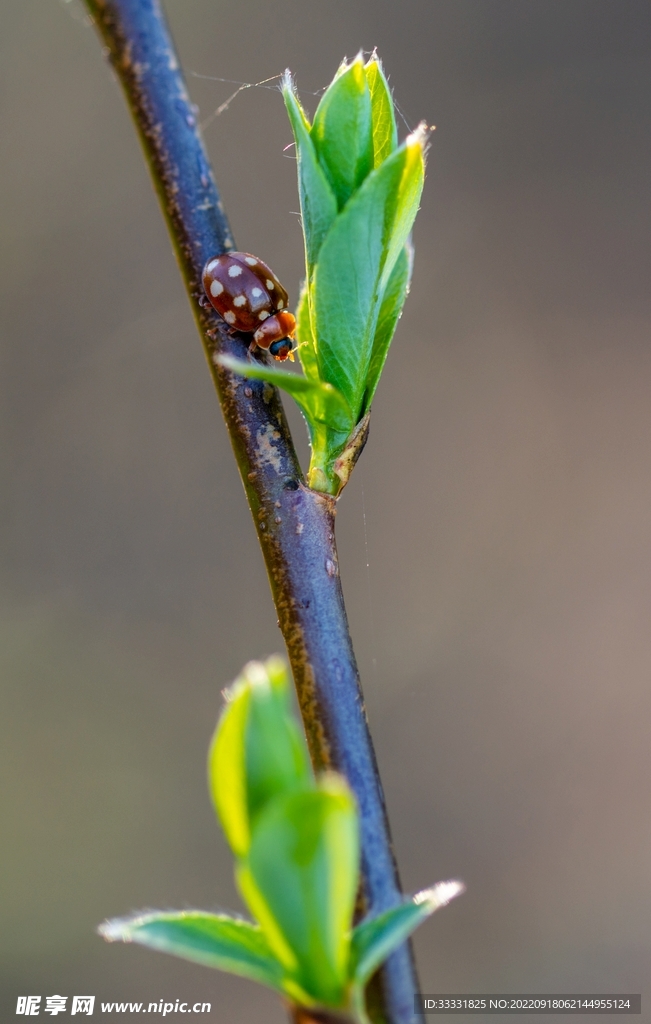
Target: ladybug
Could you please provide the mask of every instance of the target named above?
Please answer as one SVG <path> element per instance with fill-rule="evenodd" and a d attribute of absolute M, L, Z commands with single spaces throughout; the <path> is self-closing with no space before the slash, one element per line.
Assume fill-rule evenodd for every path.
<path fill-rule="evenodd" d="M 268 351 L 279 362 L 293 357 L 293 337 L 296 327 L 295 317 L 287 310 L 288 294 L 268 266 L 258 258 L 246 252 L 232 252 L 210 259 L 205 265 L 202 276 L 205 292 L 211 304 L 234 330 L 253 334 L 250 350 L 258 348 Z"/>

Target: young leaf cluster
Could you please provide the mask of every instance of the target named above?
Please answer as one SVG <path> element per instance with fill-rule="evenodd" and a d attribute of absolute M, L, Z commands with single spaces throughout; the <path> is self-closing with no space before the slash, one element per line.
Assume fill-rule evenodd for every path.
<path fill-rule="evenodd" d="M 276 384 L 295 398 L 307 421 L 313 453 L 307 480 L 312 488 L 336 495 L 345 484 L 364 439 L 370 408 L 410 282 L 412 254 L 409 238 L 422 191 L 426 134 L 422 125 L 399 146 L 392 98 L 379 59 L 374 55 L 365 64 L 361 56 L 343 63 L 319 103 L 312 124 L 301 106 L 289 71 L 284 78 L 283 93 L 295 140 L 302 223 L 305 244 L 306 278 L 297 313 L 297 336 L 303 377 L 269 366 L 224 358 L 223 362 L 235 371 Z M 352 446 L 354 458 L 346 453 Z"/>
<path fill-rule="evenodd" d="M 265 664 L 250 662 L 227 694 L 227 704 L 218 724 L 209 753 L 209 788 L 219 818 L 236 861 L 236 881 L 254 921 L 198 911 L 148 913 L 106 922 L 99 931 L 109 940 L 131 941 L 266 984 L 297 1006 L 327 1008 L 347 1014 L 359 1024 L 367 1024 L 364 997 L 365 984 L 380 964 L 425 918 L 461 891 L 459 882 L 442 883 L 387 912 L 353 926 L 352 919 L 359 878 L 359 836 L 357 807 L 345 779 L 331 773 L 314 778 L 302 733 L 290 712 L 287 670 L 281 658 L 271 658 Z"/>

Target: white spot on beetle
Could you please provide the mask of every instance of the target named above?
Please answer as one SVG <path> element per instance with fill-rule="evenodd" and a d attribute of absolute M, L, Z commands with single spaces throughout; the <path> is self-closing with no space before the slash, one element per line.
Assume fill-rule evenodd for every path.
<path fill-rule="evenodd" d="M 206 270 L 207 273 L 211 273 L 219 264 L 219 263 L 218 259 L 214 259 L 207 265 Z"/>
<path fill-rule="evenodd" d="M 235 322 L 236 318 L 235 314 L 231 311 L 224 312 L 224 318 L 229 324 L 233 324 Z"/>
<path fill-rule="evenodd" d="M 237 264 L 232 264 L 229 268 L 228 272 L 229 276 L 233 278 L 237 277 L 241 275 L 243 271 L 241 267 Z"/>
<path fill-rule="evenodd" d="M 233 305 L 236 307 L 241 307 L 245 305 L 247 301 L 245 295 L 237 295 L 233 300 Z"/>
<path fill-rule="evenodd" d="M 267 311 L 262 310 L 258 315 L 258 319 L 262 321 L 266 320 L 270 315 L 271 314 Z"/>
<path fill-rule="evenodd" d="M 266 279 L 266 285 L 269 290 L 273 290 L 275 286 L 274 282 L 270 279 Z"/>
<path fill-rule="evenodd" d="M 251 292 L 252 296 L 257 297 L 255 298 L 262 296 L 263 292 L 260 288 L 254 287 Z"/>
<path fill-rule="evenodd" d="M 245 258 L 245 262 L 250 266 L 256 266 L 258 261 L 254 257 L 248 256 L 246 257 Z"/>
<path fill-rule="evenodd" d="M 224 290 L 223 285 L 217 280 L 212 280 L 210 287 L 210 291 L 212 296 L 216 297 L 221 294 Z"/>

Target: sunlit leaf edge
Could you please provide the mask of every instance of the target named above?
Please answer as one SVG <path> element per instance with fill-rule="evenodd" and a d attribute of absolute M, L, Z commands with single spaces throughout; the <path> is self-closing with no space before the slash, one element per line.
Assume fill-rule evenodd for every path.
<path fill-rule="evenodd" d="M 397 147 L 397 128 L 393 100 L 383 68 L 381 61 L 374 52 L 364 68 L 371 96 L 373 128 L 374 158 L 374 167 L 378 167 Z"/>
<path fill-rule="evenodd" d="M 218 817 L 227 840 L 235 856 L 241 857 L 247 852 L 250 842 L 250 825 L 248 816 L 245 781 L 245 766 L 244 729 L 250 695 L 245 684 L 240 677 L 228 690 L 229 699 L 217 723 L 208 753 L 208 788 Z"/>

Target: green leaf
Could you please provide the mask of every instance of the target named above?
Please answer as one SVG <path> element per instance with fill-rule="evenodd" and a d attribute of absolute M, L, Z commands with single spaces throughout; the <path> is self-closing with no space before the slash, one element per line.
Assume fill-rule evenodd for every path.
<path fill-rule="evenodd" d="M 200 964 L 254 980 L 279 991 L 283 991 L 283 968 L 274 956 L 260 927 L 239 919 L 196 911 L 172 913 L 150 913 L 123 919 L 115 919 L 104 923 L 98 930 L 108 941 L 135 942 L 153 949 L 169 953 Z"/>
<path fill-rule="evenodd" d="M 344 397 L 330 384 L 308 378 L 283 370 L 257 363 L 247 362 L 228 356 L 219 356 L 219 363 L 234 372 L 249 378 L 263 380 L 279 387 L 292 396 L 302 410 L 308 422 L 311 432 L 323 424 L 333 431 L 347 436 L 353 428 L 354 423 L 351 411 Z"/>
<path fill-rule="evenodd" d="M 452 881 L 437 884 L 430 889 L 424 891 L 397 907 L 360 923 L 353 931 L 351 959 L 351 977 L 357 985 L 364 986 L 370 977 L 383 961 L 410 936 L 415 929 L 435 911 L 448 903 L 455 897 L 464 891 L 463 883 Z"/>
<path fill-rule="evenodd" d="M 408 242 L 398 257 L 384 292 L 376 329 L 366 383 L 366 389 L 362 411 L 366 412 L 370 408 L 397 324 L 409 289 L 413 260 L 413 248 Z"/>
<path fill-rule="evenodd" d="M 231 699 L 219 721 L 210 747 L 208 761 L 208 780 L 209 790 L 227 840 L 234 854 L 239 857 L 244 856 L 248 850 L 250 842 L 250 830 L 245 773 L 245 734 L 250 692 L 244 685 L 237 689 L 233 687 L 230 692 Z"/>
<path fill-rule="evenodd" d="M 261 925 L 276 956 L 316 1002 L 336 1007 L 342 1004 L 348 971 L 351 922 L 358 881 L 359 847 L 357 813 L 354 799 L 344 780 L 337 776 L 324 776 L 312 792 L 299 792 L 276 798 L 257 821 L 248 858 L 238 869 L 238 884 L 251 911 Z"/>
<path fill-rule="evenodd" d="M 371 97 L 362 60 L 360 56 L 339 73 L 323 95 L 317 109 L 311 131 L 311 137 L 320 163 L 336 196 L 340 210 L 365 179 L 373 167 L 374 147 Z"/>
<path fill-rule="evenodd" d="M 298 342 L 298 353 L 301 364 L 306 377 L 311 380 L 319 380 L 319 375 L 315 340 L 312 332 L 309 305 L 309 289 L 306 281 L 302 289 L 296 313 L 296 338 Z"/>
<path fill-rule="evenodd" d="M 305 241 L 308 278 L 310 277 L 323 240 L 337 213 L 337 200 L 317 157 L 311 137 L 309 123 L 297 99 L 290 73 L 284 75 L 282 90 L 296 145 L 298 180 L 302 222 Z"/>
<path fill-rule="evenodd" d="M 246 735 L 246 786 L 251 827 L 255 829 L 256 820 L 270 801 L 279 794 L 313 784 L 313 776 L 305 739 L 290 710 L 288 673 L 285 662 L 279 658 L 271 658 L 263 666 L 256 662 L 248 667 L 247 677 L 251 690 Z M 264 669 L 264 675 L 259 672 L 258 666 Z"/>
<path fill-rule="evenodd" d="M 316 340 L 320 376 L 340 391 L 348 403 L 356 422 L 360 417 L 382 297 L 396 261 L 405 244 L 417 211 L 424 176 L 423 133 L 415 133 L 378 168 L 370 174 L 334 222 L 321 248 L 312 283 L 311 322 Z"/>
<path fill-rule="evenodd" d="M 372 113 L 374 160 L 374 167 L 378 167 L 397 147 L 397 128 L 395 118 L 393 102 L 386 78 L 383 72 L 381 61 L 374 55 L 365 66 L 365 73 L 371 97 Z"/>
<path fill-rule="evenodd" d="M 236 856 L 244 857 L 249 848 L 250 836 L 257 817 L 277 794 L 312 784 L 313 778 L 304 737 L 298 728 L 289 707 L 289 688 L 286 665 L 281 658 L 270 658 L 266 663 L 250 662 L 228 692 L 228 703 L 220 719 L 209 753 L 209 788 L 229 843 Z"/>

